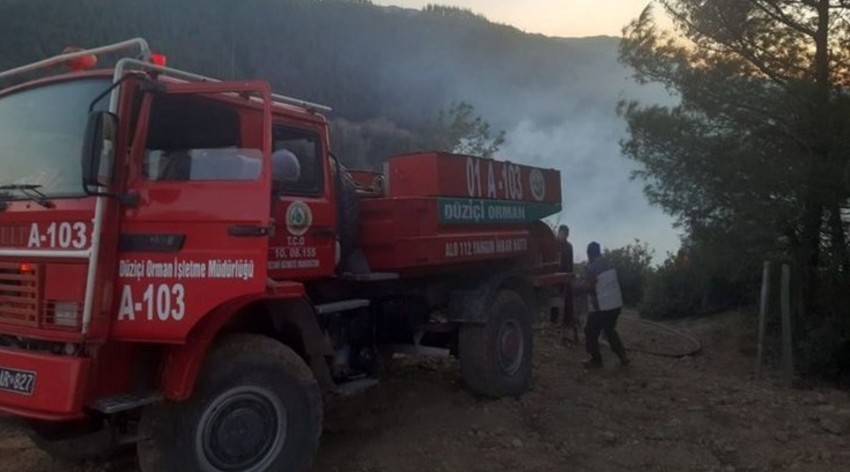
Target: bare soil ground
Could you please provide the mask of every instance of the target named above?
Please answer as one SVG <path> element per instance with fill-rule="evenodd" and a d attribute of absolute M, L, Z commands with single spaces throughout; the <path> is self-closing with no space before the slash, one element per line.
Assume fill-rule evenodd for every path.
<path fill-rule="evenodd" d="M 752 330 L 742 315 L 732 313 L 708 319 L 676 323 L 703 343 L 703 353 L 692 358 L 670 359 L 635 353 L 633 365 L 623 370 L 611 362 L 601 371 L 585 372 L 579 365 L 585 354 L 578 346 L 564 346 L 555 328 L 539 326 L 536 341 L 534 390 L 519 399 L 488 401 L 473 398 L 461 388 L 456 363 L 445 361 L 417 363 L 402 361 L 392 367 L 394 374 L 370 392 L 340 401 L 329 408 L 323 440 L 314 468 L 315 472 L 497 471 L 501 470 L 548 471 L 562 470 L 611 472 L 626 471 L 850 471 L 850 395 L 836 390 L 793 390 L 773 380 L 752 382 Z M 103 463 L 69 464 L 51 460 L 11 427 L 0 425 L 0 471 L 55 472 L 135 471 L 134 459 L 130 456 Z M 644 346 L 669 339 L 627 319 L 621 323 L 621 334 L 627 344 Z"/>

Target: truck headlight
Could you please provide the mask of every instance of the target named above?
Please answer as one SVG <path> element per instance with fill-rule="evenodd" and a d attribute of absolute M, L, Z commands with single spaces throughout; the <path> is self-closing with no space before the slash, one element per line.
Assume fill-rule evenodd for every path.
<path fill-rule="evenodd" d="M 79 304 L 78 302 L 64 301 L 58 301 L 54 303 L 53 318 L 53 324 L 57 326 L 74 328 L 78 326 L 78 320 Z"/>

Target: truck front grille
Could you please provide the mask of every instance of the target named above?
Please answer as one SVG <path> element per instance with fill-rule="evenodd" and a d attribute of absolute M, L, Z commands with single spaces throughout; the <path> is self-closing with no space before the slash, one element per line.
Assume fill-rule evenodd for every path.
<path fill-rule="evenodd" d="M 39 283 L 40 277 L 38 264 L 29 265 L 17 263 L 0 262 L 0 323 L 31 327 L 38 327 L 41 283 Z"/>

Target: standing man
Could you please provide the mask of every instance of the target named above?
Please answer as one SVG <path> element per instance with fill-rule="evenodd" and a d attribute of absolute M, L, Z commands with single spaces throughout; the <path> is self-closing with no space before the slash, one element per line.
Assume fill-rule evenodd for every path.
<path fill-rule="evenodd" d="M 567 225 L 560 225 L 556 237 L 560 258 L 559 265 L 559 271 L 573 274 L 573 248 L 571 244 L 568 240 L 569 236 L 569 229 Z M 563 293 L 564 301 L 564 308 L 562 324 L 566 325 L 572 317 L 573 311 L 572 293 L 570 289 L 566 288 Z M 553 324 L 557 322 L 558 313 L 556 308 L 550 314 L 550 319 Z"/>
<path fill-rule="evenodd" d="M 600 245 L 595 242 L 588 244 L 587 251 L 588 263 L 585 271 L 582 290 L 588 294 L 588 312 L 585 331 L 586 339 L 586 349 L 591 358 L 583 364 L 588 368 L 602 368 L 602 359 L 599 347 L 599 335 L 604 332 L 613 351 L 619 357 L 622 367 L 630 363 L 624 347 L 616 330 L 616 325 L 623 305 L 621 292 L 616 269 L 602 256 Z"/>
<path fill-rule="evenodd" d="M 569 273 L 573 273 L 573 247 L 568 240 L 569 236 L 569 229 L 567 225 L 561 225 L 558 230 L 557 240 L 559 245 L 561 271 Z"/>

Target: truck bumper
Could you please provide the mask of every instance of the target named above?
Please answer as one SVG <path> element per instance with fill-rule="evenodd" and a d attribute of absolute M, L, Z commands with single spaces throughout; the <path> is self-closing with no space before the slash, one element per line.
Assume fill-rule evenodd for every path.
<path fill-rule="evenodd" d="M 26 418 L 46 420 L 69 420 L 83 417 L 84 394 L 90 367 L 90 360 L 86 358 L 66 357 L 5 348 L 0 348 L 0 412 Z"/>

